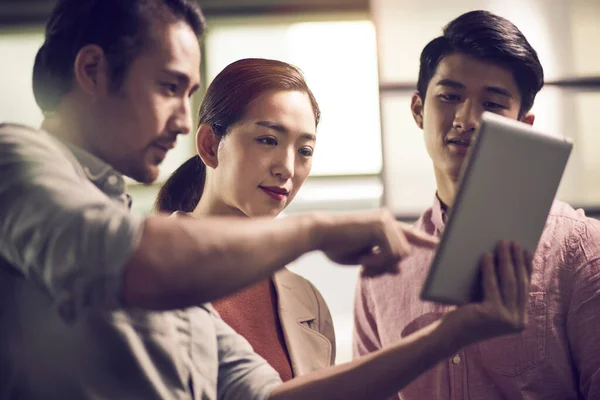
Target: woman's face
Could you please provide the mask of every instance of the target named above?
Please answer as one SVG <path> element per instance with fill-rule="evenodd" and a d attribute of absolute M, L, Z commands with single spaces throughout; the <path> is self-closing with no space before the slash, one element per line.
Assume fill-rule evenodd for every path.
<path fill-rule="evenodd" d="M 316 142 L 315 117 L 308 94 L 297 91 L 274 91 L 264 93 L 255 99 L 248 105 L 245 116 L 241 121 L 230 127 L 229 132 L 220 141 L 217 154 L 218 164 L 212 172 L 212 191 L 216 201 L 235 213 L 251 217 L 262 216 L 277 216 L 292 200 L 309 175 L 312 164 L 312 157 Z"/>

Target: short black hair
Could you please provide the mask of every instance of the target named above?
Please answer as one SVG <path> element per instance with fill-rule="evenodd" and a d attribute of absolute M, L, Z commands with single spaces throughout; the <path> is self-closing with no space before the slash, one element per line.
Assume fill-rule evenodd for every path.
<path fill-rule="evenodd" d="M 118 90 L 121 86 L 132 60 L 140 53 L 147 41 L 149 28 L 153 20 L 160 19 L 164 21 L 181 20 L 187 23 L 199 38 L 204 33 L 205 21 L 199 5 L 195 0 L 58 0 L 51 14 L 46 26 L 44 43 L 36 55 L 33 72 L 33 91 L 37 103 L 43 112 L 52 111 L 57 107 L 64 95 L 71 90 L 73 82 L 73 65 L 77 54 L 82 47 L 89 44 L 95 44 L 103 49 L 107 57 L 112 91 Z"/>
<path fill-rule="evenodd" d="M 511 21 L 486 11 L 479 10 L 466 13 L 451 21 L 443 30 L 443 35 L 434 39 L 427 44 L 421 53 L 419 74 L 417 89 L 420 96 L 424 100 L 429 83 L 435 73 L 439 63 L 445 56 L 455 53 L 462 53 L 483 61 L 503 66 L 511 71 L 520 92 L 522 100 L 519 113 L 520 117 L 530 110 L 533 105 L 535 97 L 544 84 L 544 78 L 543 69 L 536 52 L 519 29 Z"/>

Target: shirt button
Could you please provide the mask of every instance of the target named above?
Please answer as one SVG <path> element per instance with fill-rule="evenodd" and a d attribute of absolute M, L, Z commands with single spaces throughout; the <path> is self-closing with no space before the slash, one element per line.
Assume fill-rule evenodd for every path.
<path fill-rule="evenodd" d="M 456 365 L 460 364 L 461 362 L 461 358 L 458 354 L 453 357 L 452 362 Z"/>
<path fill-rule="evenodd" d="M 118 180 L 117 176 L 113 175 L 110 175 L 108 178 L 108 183 L 113 186 L 117 185 L 118 181 Z"/>

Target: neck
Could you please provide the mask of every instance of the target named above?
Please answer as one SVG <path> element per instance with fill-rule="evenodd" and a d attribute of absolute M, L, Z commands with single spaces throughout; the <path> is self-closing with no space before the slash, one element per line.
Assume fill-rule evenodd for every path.
<path fill-rule="evenodd" d="M 241 217 L 246 215 L 236 208 L 231 207 L 225 204 L 215 193 L 213 189 L 212 180 L 207 175 L 203 193 L 196 207 L 192 212 L 192 216 L 198 218 L 204 216 L 232 216 Z"/>
<path fill-rule="evenodd" d="M 87 151 L 93 153 L 89 147 L 84 134 L 85 129 L 82 125 L 80 120 L 81 112 L 68 107 L 65 103 L 68 100 L 65 100 L 56 111 L 45 117 L 41 124 L 41 129 L 51 134 L 64 142 L 70 143 Z"/>
<path fill-rule="evenodd" d="M 198 204 L 192 212 L 192 217 L 221 216 L 246 216 L 240 212 L 219 202 L 213 202 L 206 200 L 204 194 L 203 196 Z"/>
<path fill-rule="evenodd" d="M 458 188 L 458 178 L 450 176 L 439 169 L 435 168 L 435 174 L 437 189 L 437 194 L 442 203 L 446 205 L 448 208 L 452 207 Z"/>

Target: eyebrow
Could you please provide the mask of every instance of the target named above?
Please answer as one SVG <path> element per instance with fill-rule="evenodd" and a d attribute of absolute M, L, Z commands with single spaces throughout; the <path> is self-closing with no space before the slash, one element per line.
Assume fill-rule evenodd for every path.
<path fill-rule="evenodd" d="M 506 97 L 511 98 L 513 97 L 511 93 L 507 90 L 503 88 L 499 87 L 486 87 L 486 91 L 498 94 Z"/>
<path fill-rule="evenodd" d="M 449 87 L 459 89 L 465 89 L 466 87 L 465 85 L 459 82 L 449 79 L 443 79 L 438 81 L 436 85 L 441 86 Z M 509 91 L 500 87 L 490 86 L 485 87 L 485 91 L 501 95 L 510 98 L 514 97 Z"/>
<path fill-rule="evenodd" d="M 189 76 L 181 72 L 170 69 L 163 69 L 162 72 L 168 75 L 177 80 L 179 85 L 185 86 L 189 86 L 190 84 L 190 80 Z M 199 88 L 199 84 L 195 84 L 191 89 L 190 93 L 194 93 Z"/>
<path fill-rule="evenodd" d="M 461 89 L 465 89 L 466 87 L 465 85 L 459 82 L 453 80 L 447 79 L 442 79 L 436 83 L 437 86 L 441 86 L 454 88 Z"/>
<path fill-rule="evenodd" d="M 274 130 L 280 133 L 285 135 L 289 134 L 289 130 L 284 126 L 278 123 L 270 121 L 259 121 L 254 124 L 261 126 Z M 303 133 L 302 132 L 301 137 L 309 140 L 316 141 L 316 135 L 315 135 L 311 133 Z"/>

